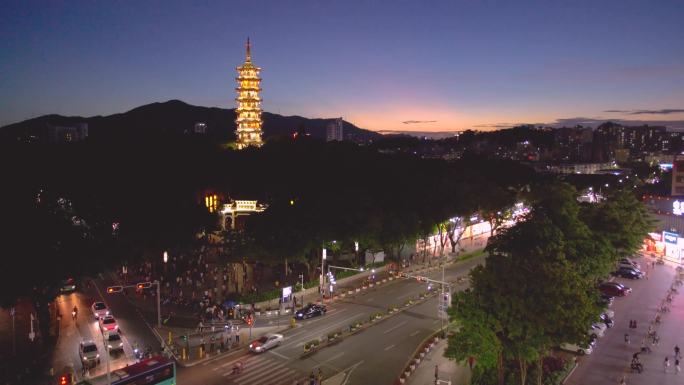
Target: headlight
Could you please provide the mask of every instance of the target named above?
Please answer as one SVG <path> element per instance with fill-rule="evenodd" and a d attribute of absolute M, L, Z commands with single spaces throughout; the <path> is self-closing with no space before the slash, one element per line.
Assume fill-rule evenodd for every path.
<path fill-rule="evenodd" d="M 249 348 L 253 348 L 253 344 L 251 344 L 250 343 Z"/>
<path fill-rule="evenodd" d="M 112 346 L 113 345 L 108 345 L 108 349 L 109 347 L 111 350 Z"/>
<path fill-rule="evenodd" d="M 96 358 L 99 358 L 99 354 L 100 353 L 96 354 Z"/>
<path fill-rule="evenodd" d="M 83 360 L 86 361 L 89 359 L 87 357 L 83 357 Z"/>
<path fill-rule="evenodd" d="M 256 349 L 258 351 L 262 349 L 261 346 L 257 346 L 259 347 L 256 347 L 255 351 Z"/>
<path fill-rule="evenodd" d="M 111 313 L 108 311 L 106 311 L 106 315 L 109 315 Z"/>

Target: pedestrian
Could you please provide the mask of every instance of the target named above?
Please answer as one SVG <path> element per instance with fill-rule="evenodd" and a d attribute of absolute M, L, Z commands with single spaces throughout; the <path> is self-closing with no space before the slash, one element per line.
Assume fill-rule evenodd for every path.
<path fill-rule="evenodd" d="M 663 364 L 664 368 L 664 371 L 666 374 L 670 365 L 669 357 L 665 357 Z"/>
<path fill-rule="evenodd" d="M 620 381 L 620 384 L 618 385 L 626 385 L 626 380 L 624 376 L 623 376 Z"/>
<path fill-rule="evenodd" d="M 626 344 L 630 344 L 630 337 L 628 333 L 625 333 L 624 338 L 624 340 Z"/>
<path fill-rule="evenodd" d="M 309 384 L 312 385 L 316 385 L 315 382 L 316 379 L 314 373 L 312 369 L 310 376 L 309 377 L 310 381 Z"/>
<path fill-rule="evenodd" d="M 468 359 L 468 364 L 471 371 L 472 371 L 474 363 L 474 358 L 473 356 L 469 356 Z"/>
<path fill-rule="evenodd" d="M 679 359 L 675 359 L 675 363 L 676 373 L 677 374 L 681 371 L 680 364 L 680 363 Z"/>
<path fill-rule="evenodd" d="M 674 350 L 676 359 L 677 358 L 681 358 L 680 353 L 680 349 L 677 344 L 676 346 L 675 344 Z"/>

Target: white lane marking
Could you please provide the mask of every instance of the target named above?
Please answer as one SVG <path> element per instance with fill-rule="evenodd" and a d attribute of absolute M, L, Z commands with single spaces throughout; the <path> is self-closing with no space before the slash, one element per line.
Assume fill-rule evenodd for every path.
<path fill-rule="evenodd" d="M 306 330 L 302 329 L 300 332 L 289 335 L 286 335 L 285 338 L 292 338 L 298 335 L 302 334 L 306 332 Z"/>
<path fill-rule="evenodd" d="M 312 323 L 319 321 L 323 319 L 328 319 L 324 317 L 326 316 L 320 316 L 318 317 L 313 319 L 305 320 L 300 321 L 302 322 L 306 322 L 306 324 L 307 326 Z M 334 313 L 336 314 L 338 314 L 348 310 L 349 309 L 343 309 L 336 312 Z M 329 311 L 325 314 L 330 314 L 334 312 L 331 311 Z"/>
<path fill-rule="evenodd" d="M 332 324 L 329 326 L 325 328 L 318 330 L 313 331 L 312 333 L 320 334 L 324 334 L 324 331 L 340 327 L 338 325 L 346 323 L 350 320 L 363 316 L 363 313 L 358 313 L 339 322 Z M 283 348 L 297 343 L 299 341 L 293 341 L 289 343 L 281 345 Z M 305 338 L 310 338 L 307 336 L 305 336 Z M 295 339 L 298 340 L 300 339 Z"/>
<path fill-rule="evenodd" d="M 398 324 L 391 328 L 390 328 L 383 332 L 383 334 L 386 334 L 402 326 L 408 322 L 406 321 L 402 321 L 402 322 Z"/>
<path fill-rule="evenodd" d="M 409 336 L 412 337 L 416 335 L 420 332 L 420 330 L 416 330 L 416 331 L 410 334 Z"/>
<path fill-rule="evenodd" d="M 414 293 L 408 293 L 401 296 L 398 296 L 397 299 L 402 299 L 416 294 Z"/>
<path fill-rule="evenodd" d="M 351 376 L 351 374 L 355 368 L 364 363 L 364 361 L 362 360 L 342 371 L 344 372 L 348 370 L 349 370 L 342 385 L 346 385 L 349 381 Z"/>
<path fill-rule="evenodd" d="M 271 353 L 286 360 L 288 360 L 291 358 L 289 357 L 288 357 L 275 351 L 269 350 L 268 353 Z"/>
<path fill-rule="evenodd" d="M 213 370 L 217 370 L 224 367 L 231 365 L 238 361 L 241 361 L 245 363 L 255 360 L 258 357 L 254 355 L 253 356 L 249 356 L 245 355 L 246 356 L 241 356 L 240 358 L 234 359 L 230 361 L 226 362 L 215 368 L 213 368 Z M 234 353 L 240 352 L 240 350 L 239 350 Z"/>
<path fill-rule="evenodd" d="M 257 382 L 264 384 L 264 380 L 269 379 L 274 377 L 278 379 L 282 379 L 283 377 L 282 375 L 291 371 L 292 370 L 286 367 L 282 367 L 276 370 L 272 370 L 265 372 L 255 372 L 250 375 L 237 379 L 235 383 L 242 384 L 249 384 Z"/>
<path fill-rule="evenodd" d="M 395 348 L 395 345 L 391 345 L 389 346 L 385 348 L 384 347 L 384 351 L 387 351 L 393 348 L 394 346 Z"/>
<path fill-rule="evenodd" d="M 339 358 L 345 354 L 345 352 L 342 352 L 326 360 L 319 363 L 312 368 L 313 369 L 315 369 L 324 364 Z"/>

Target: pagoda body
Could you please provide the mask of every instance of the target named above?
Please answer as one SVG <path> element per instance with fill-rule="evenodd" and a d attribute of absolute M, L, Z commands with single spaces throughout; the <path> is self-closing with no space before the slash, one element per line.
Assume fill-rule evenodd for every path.
<path fill-rule="evenodd" d="M 237 128 L 236 132 L 238 149 L 243 149 L 249 146 L 254 146 L 259 147 L 263 144 L 262 140 L 261 99 L 259 95 L 261 78 L 259 76 L 261 68 L 254 66 L 251 60 L 251 45 L 248 37 L 246 47 L 246 60 L 242 66 L 237 67 L 238 75 L 236 79 L 238 86 L 236 89 L 238 95 L 236 99 L 237 103 L 236 116 L 236 120 Z"/>

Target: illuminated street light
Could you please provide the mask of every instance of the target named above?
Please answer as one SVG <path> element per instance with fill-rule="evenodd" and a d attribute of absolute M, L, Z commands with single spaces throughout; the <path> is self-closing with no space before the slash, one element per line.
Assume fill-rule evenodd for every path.
<path fill-rule="evenodd" d="M 164 251 L 163 256 L 163 262 L 166 263 L 168 262 L 168 252 L 166 251 Z"/>

